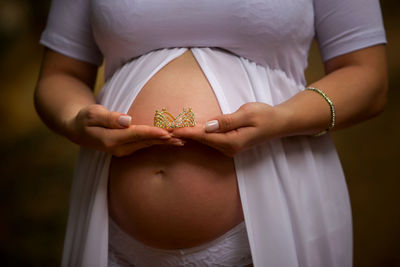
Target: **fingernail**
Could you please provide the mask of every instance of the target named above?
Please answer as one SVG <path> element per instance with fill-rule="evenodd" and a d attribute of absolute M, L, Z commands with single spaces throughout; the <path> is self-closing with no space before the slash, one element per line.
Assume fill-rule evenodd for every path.
<path fill-rule="evenodd" d="M 168 135 L 161 136 L 160 139 L 170 139 L 171 138 L 171 134 L 166 134 Z"/>
<path fill-rule="evenodd" d="M 171 142 L 173 145 L 182 146 L 184 145 L 184 142 L 180 140 L 176 140 Z"/>
<path fill-rule="evenodd" d="M 206 132 L 213 132 L 219 129 L 219 125 L 218 120 L 213 120 L 211 121 L 210 121 L 205 124 L 205 128 Z"/>
<path fill-rule="evenodd" d="M 131 118 L 132 120 L 131 116 L 127 115 L 122 115 L 118 118 L 118 122 L 121 126 L 128 127 L 129 127 L 131 123 Z"/>

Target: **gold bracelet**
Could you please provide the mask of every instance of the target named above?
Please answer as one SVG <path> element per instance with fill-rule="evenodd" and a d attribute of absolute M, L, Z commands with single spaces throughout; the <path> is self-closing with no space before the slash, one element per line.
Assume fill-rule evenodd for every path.
<path fill-rule="evenodd" d="M 321 90 L 317 88 L 312 87 L 308 87 L 304 89 L 307 90 L 311 90 L 316 92 L 322 96 L 329 105 L 330 107 L 331 115 L 331 119 L 330 124 L 328 128 L 314 135 L 315 136 L 320 136 L 325 134 L 329 131 L 334 128 L 335 124 L 336 117 L 335 108 L 333 103 L 329 97 Z"/>

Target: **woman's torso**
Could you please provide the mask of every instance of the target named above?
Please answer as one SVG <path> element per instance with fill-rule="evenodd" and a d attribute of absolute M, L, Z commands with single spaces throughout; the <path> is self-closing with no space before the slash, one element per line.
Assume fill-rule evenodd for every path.
<path fill-rule="evenodd" d="M 211 240 L 222 234 L 243 220 L 233 160 L 216 150 L 201 144 L 188 140 L 183 147 L 160 145 L 140 150 L 127 157 L 112 159 L 110 170 L 109 193 L 110 214 L 119 225 L 127 232 L 140 241 L 151 246 L 169 249 L 191 247 Z M 211 87 L 192 54 L 189 50 L 165 66 L 148 81 L 137 96 L 128 112 L 133 118 L 132 123 L 152 125 L 155 110 L 165 108 L 174 115 L 179 114 L 183 108 L 191 107 L 195 114 L 197 123 L 201 124 L 221 113 L 217 100 Z"/>

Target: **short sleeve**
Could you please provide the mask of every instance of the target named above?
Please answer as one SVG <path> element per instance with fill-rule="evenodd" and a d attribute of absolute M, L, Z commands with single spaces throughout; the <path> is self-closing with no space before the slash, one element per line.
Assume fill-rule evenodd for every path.
<path fill-rule="evenodd" d="M 316 38 L 319 45 L 323 61 L 326 61 L 334 57 L 360 49 L 379 44 L 386 43 L 386 40 L 379 0 L 314 0 L 315 22 Z"/>
<path fill-rule="evenodd" d="M 103 57 L 98 47 L 95 42 L 90 21 L 90 0 L 53 0 L 51 6 L 46 27 L 41 36 L 40 41 L 41 44 L 64 55 L 97 65 L 101 65 Z"/>

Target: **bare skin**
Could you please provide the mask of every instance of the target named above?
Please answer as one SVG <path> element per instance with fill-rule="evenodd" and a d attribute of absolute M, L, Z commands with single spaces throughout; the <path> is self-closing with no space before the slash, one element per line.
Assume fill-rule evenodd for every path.
<path fill-rule="evenodd" d="M 111 163 L 109 185 L 109 207 L 111 216 L 124 230 L 143 243 L 157 248 L 170 249 L 193 247 L 214 239 L 228 231 L 243 220 L 243 216 L 237 184 L 233 160 L 219 151 L 203 144 L 188 140 L 183 147 L 160 145 L 145 148 L 125 157 L 114 157 Z M 186 51 L 183 55 L 173 60 L 153 76 L 141 90 L 127 113 L 133 117 L 132 124 L 153 125 L 154 110 L 164 107 L 171 113 L 175 115 L 179 114 L 183 107 L 191 107 L 195 113 L 197 124 L 202 125 L 211 117 L 221 114 L 217 100 L 211 87 L 194 57 L 190 51 Z"/>
<path fill-rule="evenodd" d="M 53 51 L 46 51 L 41 73 L 35 93 L 35 103 L 39 114 L 49 127 L 78 144 L 107 152 L 117 156 L 126 156 L 142 148 L 163 144 L 180 148 L 182 139 L 194 140 L 213 148 L 228 156 L 233 156 L 248 148 L 271 138 L 316 133 L 328 127 L 331 118 L 329 107 L 323 98 L 314 92 L 308 91 L 301 92 L 280 105 L 273 107 L 263 103 L 248 103 L 232 114 L 222 115 L 216 114 L 206 120 L 218 120 L 219 128 L 213 132 L 207 132 L 203 125 L 191 128 L 177 129 L 171 132 L 146 125 L 138 125 L 133 122 L 128 126 L 119 124 L 118 119 L 122 114 L 109 111 L 95 103 L 92 90 L 96 72 L 96 67 L 87 63 L 69 58 Z M 353 52 L 331 59 L 325 63 L 326 76 L 310 85 L 321 89 L 331 98 L 335 105 L 337 114 L 336 129 L 344 128 L 377 115 L 383 110 L 386 101 L 387 87 L 387 78 L 385 46 L 378 45 Z M 193 143 L 188 142 L 189 150 Z"/>
<path fill-rule="evenodd" d="M 172 136 L 167 131 L 154 127 L 143 127 L 139 125 L 122 126 L 118 123 L 119 113 L 111 112 L 96 104 L 92 89 L 94 85 L 97 67 L 93 65 L 73 59 L 53 51 L 45 50 L 42 67 L 35 93 L 35 106 L 43 121 L 56 132 L 65 136 L 77 144 L 108 152 L 117 156 L 129 155 L 141 147 L 147 147 L 153 144 L 168 140 Z M 277 136 L 290 136 L 294 135 L 316 133 L 327 128 L 330 122 L 330 110 L 324 99 L 314 92 L 301 92 L 280 105 L 273 107 L 260 103 L 249 103 L 244 105 L 237 112 L 209 119 L 218 119 L 220 127 L 218 131 L 223 134 L 207 134 L 204 129 L 195 132 L 194 138 L 215 148 L 228 155 L 233 155 L 253 145 Z M 322 89 L 334 101 L 337 114 L 336 129 L 347 127 L 375 116 L 382 112 L 386 103 L 387 83 L 386 49 L 384 45 L 378 45 L 359 50 L 333 58 L 325 62 L 326 76 L 310 85 Z M 125 148 L 122 144 L 133 140 L 138 144 L 134 147 Z M 252 130 L 250 135 L 239 133 L 244 130 Z M 186 135 L 184 129 L 179 134 Z M 178 131 L 174 131 L 174 135 L 178 136 Z M 140 141 L 147 140 L 145 144 Z"/>
<path fill-rule="evenodd" d="M 176 129 L 173 133 L 175 137 L 193 139 L 217 149 L 230 157 L 248 148 L 271 138 L 298 135 L 308 135 L 318 133 L 327 128 L 330 123 L 331 117 L 330 107 L 320 95 L 312 91 L 306 90 L 301 92 L 279 105 L 272 107 L 263 103 L 246 103 L 233 113 L 209 119 L 219 121 L 219 129 L 209 132 L 200 127 Z M 387 88 L 387 77 L 386 54 L 384 45 L 377 45 L 333 58 L 325 63 L 326 76 L 312 84 L 310 86 L 322 89 L 334 103 L 336 111 L 336 119 L 335 130 L 347 127 L 377 115 L 383 110 L 386 102 Z"/>

